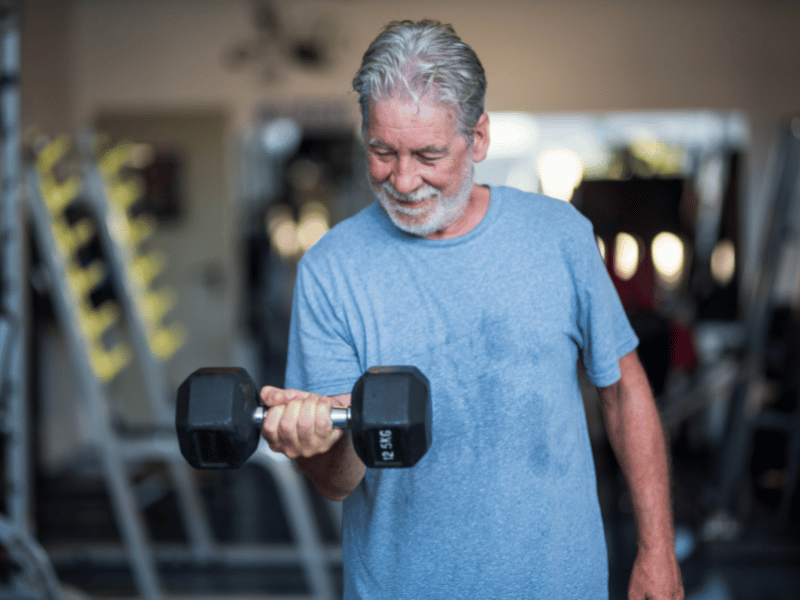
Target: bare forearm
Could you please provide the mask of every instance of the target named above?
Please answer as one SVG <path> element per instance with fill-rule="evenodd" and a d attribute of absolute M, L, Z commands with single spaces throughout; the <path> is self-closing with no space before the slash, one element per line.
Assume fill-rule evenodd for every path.
<path fill-rule="evenodd" d="M 333 427 L 330 416 L 331 407 L 344 408 L 350 405 L 350 393 L 327 397 L 297 390 L 285 390 L 267 386 L 261 389 L 261 399 L 269 409 L 262 425 L 262 433 L 273 451 L 282 453 L 293 460 L 307 474 L 318 491 L 330 500 L 342 500 L 352 492 L 364 476 L 365 466 L 354 450 L 349 432 Z"/>
<path fill-rule="evenodd" d="M 645 375 L 635 355 L 621 359 L 620 365 L 624 373 L 623 380 L 611 390 L 607 387 L 601 396 L 610 442 L 620 465 L 628 486 L 637 527 L 639 548 L 645 551 L 660 549 L 671 552 L 674 547 L 674 533 L 672 519 L 668 456 L 661 422 Z"/>
<path fill-rule="evenodd" d="M 295 459 L 300 469 L 308 475 L 318 492 L 330 500 L 343 500 L 355 489 L 362 479 L 365 473 L 365 466 L 355 452 L 349 432 L 344 435 L 324 454 L 319 454 L 309 458 L 299 457 Z"/>

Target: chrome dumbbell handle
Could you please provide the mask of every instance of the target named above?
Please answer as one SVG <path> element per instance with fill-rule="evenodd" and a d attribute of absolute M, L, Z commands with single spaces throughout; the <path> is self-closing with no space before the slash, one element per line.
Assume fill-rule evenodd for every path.
<path fill-rule="evenodd" d="M 350 407 L 344 408 L 339 408 L 333 407 L 330 414 L 332 426 L 344 429 L 348 428 L 351 416 Z M 260 428 L 268 409 L 263 405 L 256 408 L 253 414 L 253 423 Z"/>

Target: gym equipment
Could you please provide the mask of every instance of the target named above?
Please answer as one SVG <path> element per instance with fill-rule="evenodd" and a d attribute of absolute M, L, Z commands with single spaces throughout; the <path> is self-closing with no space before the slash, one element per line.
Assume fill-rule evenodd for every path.
<path fill-rule="evenodd" d="M 56 163 L 66 156 L 71 146 L 71 140 L 66 134 L 62 134 L 49 142 L 47 145 L 39 150 L 35 159 L 35 165 L 40 174 L 50 171 Z"/>
<path fill-rule="evenodd" d="M 179 323 L 174 323 L 166 327 L 159 327 L 153 330 L 147 331 L 147 340 L 153 355 L 160 360 L 165 361 L 184 345 L 187 335 L 185 327 Z"/>
<path fill-rule="evenodd" d="M 796 115 L 783 125 L 775 158 L 776 177 L 763 237 L 764 246 L 759 257 L 757 275 L 746 320 L 746 354 L 733 391 L 728 418 L 728 431 L 719 465 L 719 505 L 732 512 L 738 496 L 747 499 L 750 493 L 748 477 L 742 477 L 747 471 L 748 458 L 752 455 L 755 436 L 759 428 L 784 432 L 789 438 L 788 463 L 785 468 L 782 498 L 777 510 L 779 522 L 786 526 L 789 522 L 793 499 L 800 481 L 800 406 L 789 413 L 762 406 L 753 414 L 752 399 L 761 381 L 769 375 L 769 365 L 767 361 L 770 324 L 778 300 L 779 266 L 785 263 L 784 257 L 797 249 L 800 181 L 800 115 Z"/>
<path fill-rule="evenodd" d="M 32 493 L 31 432 L 28 385 L 30 371 L 28 345 L 30 322 L 27 272 L 29 259 L 27 249 L 27 224 L 20 191 L 20 94 L 19 90 L 21 1 L 4 2 L 0 14 L 0 74 L 3 84 L 0 88 L 0 142 L 2 146 L 0 208 L 0 363 L 0 451 L 2 455 L 3 483 L 0 493 L 0 546 L 3 556 L 3 575 L 0 579 L 0 598 L 12 598 L 61 600 L 63 596 L 52 564 L 34 536 L 31 525 L 36 521 L 34 508 L 37 495 Z"/>
<path fill-rule="evenodd" d="M 163 251 L 157 250 L 145 255 L 141 255 L 133 259 L 130 268 L 129 276 L 138 284 L 142 286 L 148 286 L 159 276 L 165 271 L 167 262 L 166 255 Z"/>
<path fill-rule="evenodd" d="M 141 247 L 157 228 L 155 220 L 143 214 L 134 218 L 110 197 L 108 186 L 120 180 L 121 172 L 101 172 L 88 141 L 76 147 L 67 135 L 47 144 L 42 135 L 35 140 L 34 154 L 25 171 L 25 195 L 38 248 L 47 276 L 43 278 L 72 360 L 86 439 L 100 460 L 122 545 L 87 540 L 67 550 L 55 545 L 39 552 L 28 528 L 31 520 L 27 459 L 25 335 L 13 334 L 6 351 L 3 389 L 5 461 L 8 481 L 0 524 L 0 540 L 8 557 L 9 568 L 0 581 L 0 598 L 40 600 L 34 595 L 40 587 L 48 600 L 60 600 L 57 578 L 48 558 L 60 566 L 78 560 L 130 570 L 138 597 L 153 600 L 177 597 L 166 593 L 160 567 L 165 564 L 185 564 L 204 569 L 211 559 L 236 568 L 298 564 L 304 573 L 311 592 L 298 597 L 326 600 L 337 595 L 328 567 L 341 564 L 341 551 L 326 542 L 320 534 L 306 484 L 292 464 L 258 452 L 252 465 L 269 472 L 275 481 L 292 536 L 289 544 L 229 544 L 216 539 L 192 470 L 182 456 L 174 433 L 175 413 L 165 381 L 164 364 L 184 343 L 187 334 L 179 323 L 162 324 L 162 320 L 176 304 L 177 294 L 168 288 L 153 289 L 156 264 L 135 261 L 146 256 L 166 259 Z M 0 241 L 5 285 L 0 296 L 11 298 L 0 312 L 0 349 L 10 329 L 26 332 L 24 304 L 25 278 L 23 232 L 17 187 L 11 183 L 5 187 L 3 221 L 5 234 Z M 132 472 L 136 465 L 154 461 L 166 463 L 188 543 L 180 547 L 166 547 L 151 538 Z M 157 428 L 138 431 L 118 427 L 107 387 L 128 363 L 139 371 Z M 88 294 L 101 282 L 112 289 L 115 297 L 96 307 Z M 87 265 L 85 256 L 76 256 L 86 243 L 96 238 L 102 257 Z M 90 212 L 89 220 L 73 223 L 64 212 L 74 202 Z M 64 159 L 69 155 L 70 160 L 81 161 L 77 179 L 63 178 L 77 167 Z M 9 138 L 7 160 L 16 157 L 17 145 Z M 115 152 L 116 169 L 120 169 L 126 153 Z M 5 526 L 4 515 L 12 521 L 13 529 Z"/>
<path fill-rule="evenodd" d="M 409 366 L 371 367 L 357 381 L 352 390 L 351 405 L 348 409 L 334 408 L 330 411 L 334 427 L 348 428 L 351 432 L 356 453 L 368 468 L 412 467 L 421 459 L 431 444 L 432 415 L 428 379 L 415 367 Z M 261 406 L 256 385 L 243 368 L 199 368 L 180 385 L 177 397 L 176 424 L 181 452 L 193 467 L 202 469 L 239 468 L 256 450 L 260 436 L 260 428 L 267 409 Z"/>
<path fill-rule="evenodd" d="M 39 183 L 40 191 L 46 207 L 49 212 L 54 215 L 59 214 L 68 206 L 77 199 L 82 190 L 81 184 L 77 177 L 72 176 L 62 183 L 56 183 L 52 175 L 48 174 L 43 174 Z"/>
<path fill-rule="evenodd" d="M 77 314 L 85 335 L 90 340 L 98 340 L 111 328 L 116 326 L 120 323 L 121 315 L 118 305 L 112 302 L 107 302 L 96 308 L 92 306 L 87 302 L 79 302 L 77 305 Z"/>
<path fill-rule="evenodd" d="M 113 380 L 123 369 L 129 365 L 132 359 L 132 354 L 127 344 L 120 342 L 108 350 L 98 340 L 87 340 L 86 343 L 90 364 L 95 375 L 100 382 L 107 383 Z"/>
<path fill-rule="evenodd" d="M 100 157 L 96 157 L 97 140 L 89 135 L 82 140 L 81 147 L 87 164 L 86 175 L 87 197 L 98 220 L 111 223 L 113 227 L 99 228 L 98 237 L 110 263 L 116 268 L 111 272 L 113 287 L 120 291 L 120 300 L 126 320 L 130 323 L 133 343 L 146 371 L 153 375 L 148 377 L 153 386 L 164 379 L 160 363 L 169 360 L 186 342 L 186 329 L 177 322 L 166 326 L 162 322 L 177 304 L 177 293 L 165 286 L 154 287 L 155 281 L 164 275 L 168 262 L 166 253 L 160 250 L 145 250 L 141 245 L 156 227 L 153 219 L 148 217 L 133 217 L 129 209 L 144 194 L 144 186 L 141 180 L 126 173 L 125 169 L 130 163 L 135 143 L 120 143 L 105 151 Z M 149 391 L 151 398 L 160 398 L 156 402 L 160 417 L 172 422 L 172 410 L 162 411 L 168 404 L 160 387 Z"/>
<path fill-rule="evenodd" d="M 107 270 L 104 264 L 99 261 L 94 261 L 86 267 L 79 266 L 72 260 L 67 266 L 65 270 L 65 274 L 69 288 L 77 299 L 84 300 L 90 292 L 97 288 L 107 275 Z"/>
<path fill-rule="evenodd" d="M 74 175 L 57 184 L 55 170 L 73 146 L 66 135 L 42 148 L 38 158 L 26 171 L 27 198 L 42 263 L 47 271 L 48 290 L 74 365 L 89 441 L 98 452 L 137 593 L 148 600 L 161 600 L 163 592 L 151 541 L 130 476 L 130 464 L 155 459 L 167 464 L 194 560 L 205 561 L 215 552 L 215 541 L 199 492 L 173 437 L 167 433 L 172 426 L 174 414 L 169 405 L 161 363 L 170 357 L 184 341 L 176 329 L 165 329 L 152 319 L 145 322 L 139 312 L 139 298 L 150 292 L 149 282 L 133 282 L 130 267 L 141 253 L 128 245 L 131 234 L 120 240 L 117 234 L 121 228 L 132 229 L 133 221 L 125 214 L 113 208 L 92 159 L 82 146 L 75 150 L 83 166 L 80 176 Z M 142 372 L 157 430 L 143 434 L 118 431 L 105 387 L 131 362 Z M 92 214 L 91 220 L 70 225 L 64 210 L 80 194 L 81 201 Z M 94 235 L 98 239 L 102 256 L 87 264 L 76 253 Z M 95 308 L 89 296 L 93 289 L 106 282 L 111 285 L 116 297 Z M 114 343 L 124 331 L 133 343 L 130 348 L 126 339 Z M 158 348 L 151 351 L 148 344 L 151 334 Z M 141 241 L 146 228 L 138 227 L 137 241 Z"/>
<path fill-rule="evenodd" d="M 124 224 L 119 228 L 125 231 L 126 239 L 122 241 L 118 241 L 118 243 L 130 243 L 132 246 L 137 247 L 153 235 L 156 228 L 156 221 L 151 217 L 146 215 L 142 215 L 134 218 L 131 218 L 127 224 Z"/>
<path fill-rule="evenodd" d="M 135 202 L 140 199 L 144 191 L 143 185 L 139 182 L 135 180 L 122 181 L 118 179 L 107 182 L 106 186 L 106 190 L 109 200 L 117 206 L 120 210 L 128 211 Z"/>
<path fill-rule="evenodd" d="M 157 326 L 166 315 L 171 312 L 178 302 L 177 294 L 170 288 L 163 288 L 156 291 L 147 291 L 139 295 L 138 302 L 138 308 L 141 316 L 140 317 L 146 331 L 148 331 Z"/>
<path fill-rule="evenodd" d="M 95 225 L 88 219 L 84 219 L 78 222 L 73 226 L 68 225 L 62 217 L 51 222 L 52 232 L 58 246 L 64 255 L 73 255 L 82 247 L 88 243 L 95 233 Z"/>

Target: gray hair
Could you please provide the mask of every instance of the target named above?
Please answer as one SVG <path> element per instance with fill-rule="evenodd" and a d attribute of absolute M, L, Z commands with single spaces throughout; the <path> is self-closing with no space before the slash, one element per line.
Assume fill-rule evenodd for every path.
<path fill-rule="evenodd" d="M 453 107 L 460 131 L 471 144 L 474 129 L 484 109 L 484 99 L 487 84 L 483 68 L 475 52 L 457 36 L 451 25 L 429 20 L 415 21 L 391 21 L 372 43 L 364 54 L 361 66 L 353 80 L 353 88 L 358 94 L 362 117 L 362 136 L 368 128 L 369 101 L 388 98 L 397 93 L 405 93 L 417 101 L 429 91 L 433 91 L 438 101 Z"/>

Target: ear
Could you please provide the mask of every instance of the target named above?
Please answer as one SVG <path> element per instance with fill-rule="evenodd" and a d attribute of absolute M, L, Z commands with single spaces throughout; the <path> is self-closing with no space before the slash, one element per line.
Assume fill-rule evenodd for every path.
<path fill-rule="evenodd" d="M 473 138 L 472 149 L 474 162 L 479 162 L 485 159 L 487 154 L 490 141 L 489 128 L 489 118 L 487 113 L 483 113 L 480 117 L 473 131 Z"/>

